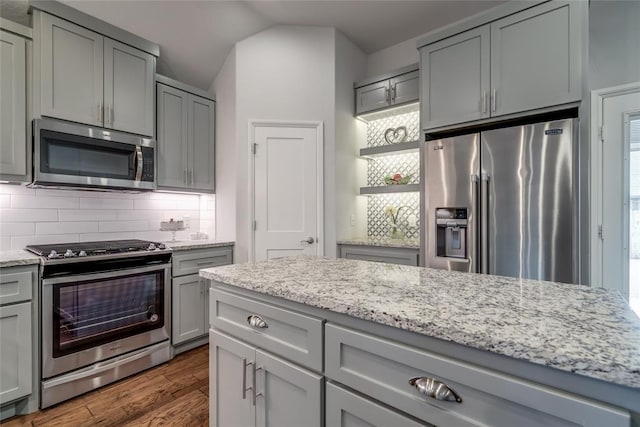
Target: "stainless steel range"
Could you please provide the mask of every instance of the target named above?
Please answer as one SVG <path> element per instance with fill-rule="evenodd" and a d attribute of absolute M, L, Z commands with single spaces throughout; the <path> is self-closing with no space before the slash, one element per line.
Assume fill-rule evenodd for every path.
<path fill-rule="evenodd" d="M 166 249 L 163 244 L 140 240 L 113 241 L 44 245 L 29 245 L 26 249 L 40 256 L 42 267 L 41 331 L 42 343 L 41 407 L 45 408 L 166 361 L 170 359 L 170 285 L 171 251 Z"/>

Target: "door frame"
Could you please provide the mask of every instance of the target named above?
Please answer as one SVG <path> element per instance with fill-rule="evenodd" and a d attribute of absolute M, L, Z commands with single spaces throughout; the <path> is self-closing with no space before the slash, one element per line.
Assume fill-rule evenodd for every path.
<path fill-rule="evenodd" d="M 602 165 L 603 148 L 601 128 L 603 124 L 603 103 L 605 99 L 635 93 L 640 93 L 640 81 L 633 83 L 612 87 L 595 90 L 591 92 L 590 137 L 590 175 L 589 184 L 590 206 L 589 210 L 590 250 L 590 282 L 592 287 L 603 287 L 602 278 L 603 269 L 602 262 L 602 253 L 603 247 L 599 232 L 599 227 L 602 223 L 603 170 Z"/>
<path fill-rule="evenodd" d="M 249 190 L 248 198 L 249 214 L 248 233 L 249 231 L 249 249 L 248 257 L 250 262 L 255 262 L 255 231 L 253 226 L 255 219 L 255 158 L 253 150 L 255 139 L 255 129 L 258 127 L 275 127 L 306 128 L 315 129 L 316 133 L 316 155 L 317 177 L 317 214 L 316 236 L 318 239 L 317 244 L 318 251 L 320 255 L 325 255 L 324 244 L 324 154 L 323 121 L 272 120 L 264 120 L 250 119 L 248 122 L 248 168 Z"/>

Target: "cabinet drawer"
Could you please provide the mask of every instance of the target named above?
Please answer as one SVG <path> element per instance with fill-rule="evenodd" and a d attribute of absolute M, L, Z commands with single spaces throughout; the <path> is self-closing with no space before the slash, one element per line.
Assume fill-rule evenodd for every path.
<path fill-rule="evenodd" d="M 257 347 L 267 350 L 299 364 L 322 372 L 323 324 L 322 320 L 251 299 L 234 295 L 217 289 L 212 289 L 210 293 L 210 318 L 211 326 L 240 338 Z M 265 323 L 264 327 L 250 326 L 251 316 L 259 316 Z"/>
<path fill-rule="evenodd" d="M 546 387 L 424 351 L 409 346 L 334 325 L 326 325 L 326 376 L 418 418 L 437 425 L 476 426 L 576 426 L 630 426 L 630 418 L 627 412 Z M 461 402 L 436 400 L 418 393 L 408 380 L 414 377 L 430 377 L 445 383 L 461 398 Z"/>
<path fill-rule="evenodd" d="M 36 279 L 36 273 L 37 267 L 31 266 L 21 266 L 17 267 L 0 269 L 0 305 L 24 301 L 32 300 L 32 289 L 33 283 Z"/>
<path fill-rule="evenodd" d="M 233 260 L 233 247 L 220 247 L 222 248 L 202 249 L 182 251 L 173 253 L 172 270 L 173 277 L 181 276 L 191 274 L 196 274 L 202 269 L 218 266 L 232 264 Z"/>
<path fill-rule="evenodd" d="M 358 427 L 362 426 L 381 427 L 417 427 L 424 426 L 427 424 L 417 422 L 405 416 L 372 401 L 342 388 L 334 384 L 326 383 L 326 425 L 333 427 Z"/>

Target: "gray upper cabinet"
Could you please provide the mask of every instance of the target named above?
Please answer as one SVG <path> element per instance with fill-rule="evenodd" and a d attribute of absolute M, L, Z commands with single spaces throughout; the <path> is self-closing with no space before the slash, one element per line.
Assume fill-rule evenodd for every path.
<path fill-rule="evenodd" d="M 416 69 L 408 72 L 404 69 L 398 75 L 380 80 L 373 83 L 367 83 L 356 87 L 355 91 L 356 105 L 356 115 L 385 109 L 391 107 L 419 101 L 419 73 Z"/>
<path fill-rule="evenodd" d="M 98 126 L 103 126 L 103 54 L 104 38 L 100 35 L 72 23 L 42 12 L 40 24 L 40 78 L 36 77 L 36 85 L 40 84 L 40 111 L 42 115 Z"/>
<path fill-rule="evenodd" d="M 104 38 L 104 90 L 105 114 L 104 127 L 145 135 L 153 135 L 154 127 L 154 69 L 155 59 L 152 55 L 111 39 Z"/>
<path fill-rule="evenodd" d="M 206 192 L 214 192 L 215 188 L 215 104 L 213 100 L 202 97 L 163 83 L 157 83 L 157 128 L 158 150 L 158 187 Z"/>
<path fill-rule="evenodd" d="M 490 31 L 487 25 L 427 46 L 421 50 L 422 93 L 421 120 L 424 128 L 432 128 L 489 117 L 488 98 L 490 87 L 489 51 L 490 43 Z"/>
<path fill-rule="evenodd" d="M 481 119 L 519 113 L 557 106 L 581 100 L 581 17 L 582 2 L 562 1 L 551 1 L 546 3 L 521 11 L 420 48 L 422 85 L 421 117 L 423 129 L 433 129 Z"/>
<path fill-rule="evenodd" d="M 39 32 L 36 38 L 36 50 L 39 54 L 39 61 L 36 65 L 36 95 L 40 95 L 39 111 L 41 115 L 153 137 L 154 125 L 154 107 L 155 57 L 141 50 L 129 46 L 47 13 L 36 11 Z"/>
<path fill-rule="evenodd" d="M 30 170 L 29 155 L 27 108 L 27 45 L 28 41 L 23 37 L 4 31 L 0 31 L 0 169 L 0 179 L 11 181 L 29 181 Z"/>
<path fill-rule="evenodd" d="M 158 174 L 157 181 L 158 187 L 183 188 L 187 187 L 188 149 L 188 125 L 187 113 L 188 93 L 163 84 L 157 84 L 157 162 L 157 170 Z"/>
<path fill-rule="evenodd" d="M 572 2 L 559 2 L 553 1 L 505 18 L 491 24 L 491 84 L 493 92 L 493 115 L 501 115 L 551 106 L 579 100 L 581 83 L 580 50 L 580 32 L 578 7 Z"/>

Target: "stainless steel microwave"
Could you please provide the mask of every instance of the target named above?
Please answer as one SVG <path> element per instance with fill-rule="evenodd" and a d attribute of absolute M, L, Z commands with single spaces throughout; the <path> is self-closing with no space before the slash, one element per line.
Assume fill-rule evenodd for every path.
<path fill-rule="evenodd" d="M 155 154 L 156 141 L 136 135 L 51 119 L 34 119 L 34 179 L 33 186 L 67 186 L 105 189 L 154 190 L 156 186 L 156 177 Z"/>

